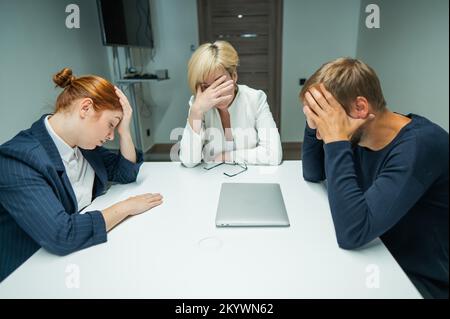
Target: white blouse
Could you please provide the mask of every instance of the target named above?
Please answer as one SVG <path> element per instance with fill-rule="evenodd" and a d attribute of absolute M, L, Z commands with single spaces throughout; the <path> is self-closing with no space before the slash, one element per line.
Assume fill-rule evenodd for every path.
<path fill-rule="evenodd" d="M 78 147 L 71 148 L 63 139 L 58 136 L 51 126 L 48 120 L 49 116 L 45 117 L 45 125 L 49 134 L 56 146 L 60 155 L 70 182 L 77 200 L 78 208 L 79 211 L 92 203 L 92 195 L 95 176 L 95 171 L 84 157 Z"/>
<path fill-rule="evenodd" d="M 188 119 L 180 144 L 180 160 L 186 167 L 193 167 L 202 161 L 209 162 L 213 161 L 216 156 L 223 152 L 229 152 L 231 162 L 243 163 L 254 165 L 280 165 L 282 158 L 282 150 L 280 136 L 268 104 L 266 95 L 263 91 L 253 89 L 245 85 L 238 85 L 238 91 L 234 100 L 228 110 L 230 114 L 232 141 L 226 141 L 221 119 L 217 109 L 213 108 L 204 114 L 200 134 L 196 133 L 191 127 Z M 192 96 L 189 102 L 191 108 L 196 97 Z"/>

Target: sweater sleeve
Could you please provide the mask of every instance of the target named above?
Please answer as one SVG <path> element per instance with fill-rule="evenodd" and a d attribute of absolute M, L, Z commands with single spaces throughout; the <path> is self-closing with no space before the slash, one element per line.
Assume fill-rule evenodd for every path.
<path fill-rule="evenodd" d="M 329 202 L 336 233 L 337 240 L 340 247 L 346 249 L 353 249 L 361 246 L 380 236 L 396 224 L 411 208 L 421 197 L 435 179 L 438 172 L 429 171 L 424 179 L 417 180 L 417 171 L 425 169 L 430 170 L 430 163 L 417 163 L 417 148 L 414 141 L 408 141 L 394 148 L 372 185 L 366 190 L 361 189 L 358 184 L 355 169 L 353 152 L 350 142 L 342 141 L 324 144 L 325 160 L 325 170 L 327 178 Z"/>
<path fill-rule="evenodd" d="M 304 141 L 302 147 L 302 165 L 303 177 L 306 181 L 313 182 L 319 182 L 325 180 L 324 156 L 323 141 L 316 139 L 316 130 L 311 129 L 306 122 L 304 137 Z"/>

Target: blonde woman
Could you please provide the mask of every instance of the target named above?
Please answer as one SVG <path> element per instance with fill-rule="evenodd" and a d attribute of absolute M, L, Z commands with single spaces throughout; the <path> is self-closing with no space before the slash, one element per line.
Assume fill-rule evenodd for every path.
<path fill-rule="evenodd" d="M 237 84 L 238 77 L 237 70 L 239 58 L 235 49 L 227 41 L 218 41 L 203 44 L 193 54 L 188 65 L 188 82 L 193 95 L 189 102 L 190 109 L 187 122 L 180 145 L 180 160 L 186 167 L 194 167 L 202 161 L 207 162 L 233 162 L 254 165 L 280 165 L 282 158 L 282 151 L 279 133 L 270 110 L 265 92 Z"/>

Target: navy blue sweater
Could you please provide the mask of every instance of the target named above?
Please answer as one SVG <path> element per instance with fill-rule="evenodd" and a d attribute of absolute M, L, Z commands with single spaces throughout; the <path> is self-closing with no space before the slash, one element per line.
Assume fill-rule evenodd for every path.
<path fill-rule="evenodd" d="M 449 236 L 449 134 L 437 125 L 422 117 L 410 114 L 412 121 L 402 128 L 394 140 L 381 150 L 375 151 L 343 141 L 325 144 L 316 138 L 315 131 L 306 126 L 302 155 L 303 175 L 305 180 L 313 182 L 327 180 L 328 196 L 338 244 L 342 249 L 355 249 L 379 237 L 415 285 L 425 298 L 448 298 L 449 276 L 448 270 Z"/>

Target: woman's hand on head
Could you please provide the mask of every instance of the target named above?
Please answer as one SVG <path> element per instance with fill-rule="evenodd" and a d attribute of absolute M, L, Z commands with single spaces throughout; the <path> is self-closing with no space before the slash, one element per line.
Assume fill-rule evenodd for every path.
<path fill-rule="evenodd" d="M 131 106 L 127 98 L 123 92 L 117 87 L 115 87 L 115 91 L 120 101 L 120 103 L 122 107 L 123 114 L 122 119 L 120 123 L 117 128 L 117 131 L 120 136 L 122 136 L 126 134 L 130 134 L 130 125 L 132 117 L 132 113 L 133 111 Z"/>
<path fill-rule="evenodd" d="M 211 84 L 209 87 L 202 91 L 200 84 L 197 88 L 197 90 L 194 103 L 192 107 L 193 111 L 199 114 L 203 114 L 205 113 L 217 105 L 224 103 L 229 103 L 233 100 L 233 95 L 225 95 L 226 93 L 231 91 L 235 84 L 233 80 L 226 81 L 226 76 L 224 75 Z"/>

